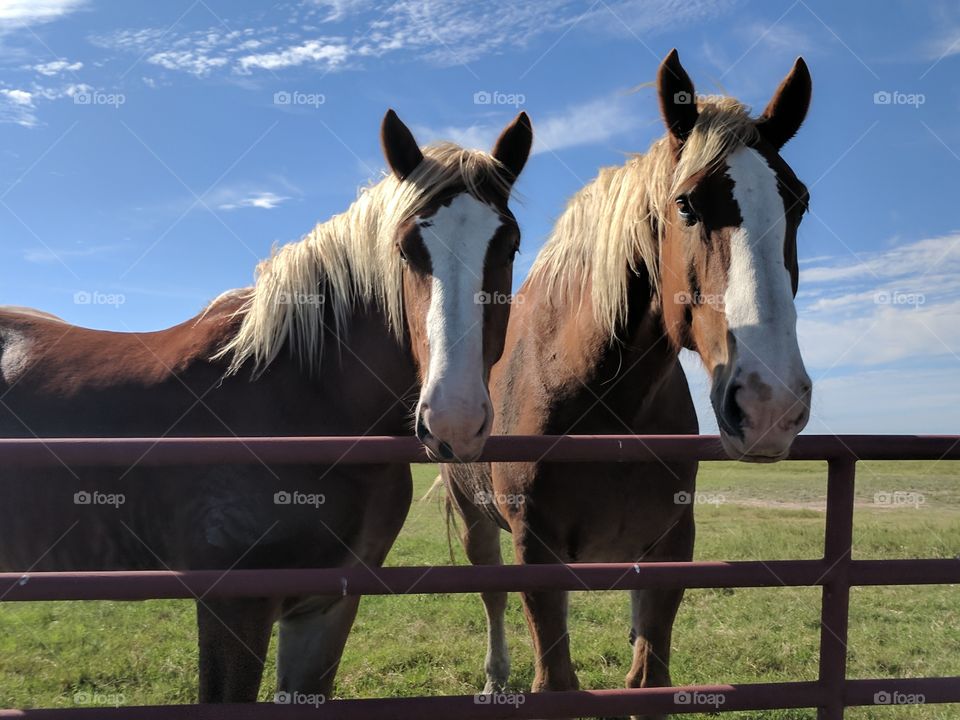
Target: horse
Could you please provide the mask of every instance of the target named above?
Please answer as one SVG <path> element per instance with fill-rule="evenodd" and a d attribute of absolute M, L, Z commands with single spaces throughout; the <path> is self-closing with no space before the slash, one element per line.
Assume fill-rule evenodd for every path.
<path fill-rule="evenodd" d="M 350 207 L 259 263 L 253 286 L 223 293 L 193 319 L 159 332 L 115 333 L 80 328 L 35 311 L 0 310 L 0 435 L 7 437 L 321 436 L 398 435 L 417 431 L 431 456 L 476 458 L 490 430 L 492 418 L 486 379 L 502 350 L 509 308 L 477 302 L 478 294 L 508 293 L 521 232 L 507 202 L 533 142 L 529 118 L 523 112 L 505 128 L 489 154 L 444 142 L 420 148 L 408 128 L 391 109 L 380 126 L 382 147 L 390 173 L 364 190 Z M 0 565 L 4 571 L 153 570 L 380 566 L 404 522 L 413 492 L 408 464 L 269 467 L 254 460 L 253 465 L 151 468 L 134 465 L 124 470 L 0 466 Z M 196 598 L 199 645 L 199 697 L 202 702 L 254 702 L 257 698 L 273 623 L 279 621 L 277 684 L 280 693 L 329 696 L 359 597 L 303 597 L 234 599 Z"/>
<path fill-rule="evenodd" d="M 808 191 L 780 155 L 780 149 L 798 130 L 808 110 L 812 85 L 807 67 L 800 57 L 758 119 L 733 98 L 699 99 L 675 49 L 660 63 L 656 91 L 667 132 L 644 154 L 631 157 L 623 166 L 604 169 L 569 201 L 515 298 L 503 356 L 491 373 L 490 386 L 496 412 L 494 434 L 697 434 L 698 421 L 678 355 L 681 348 L 696 350 L 712 380 L 711 399 L 728 456 L 753 463 L 781 460 L 808 418 L 812 388 L 796 338 L 797 230 L 808 203 Z M 510 531 L 517 563 L 691 561 L 694 542 L 693 493 L 698 463 L 678 462 L 556 464 L 547 462 L 476 464 L 442 467 L 451 516 L 462 520 L 461 538 L 471 564 L 501 564 L 499 531 Z M 683 593 L 682 588 L 632 591 L 632 665 L 626 679 L 627 687 L 670 686 L 669 661 L 672 626 Z M 569 648 L 566 592 L 523 592 L 522 601 L 535 652 L 534 692 L 578 688 Z M 486 694 L 506 688 L 510 665 L 504 630 L 505 592 L 482 595 L 487 619 Z"/>

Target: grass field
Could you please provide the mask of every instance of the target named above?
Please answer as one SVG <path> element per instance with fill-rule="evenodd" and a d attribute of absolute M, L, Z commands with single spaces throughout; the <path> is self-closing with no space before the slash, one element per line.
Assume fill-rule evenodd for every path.
<path fill-rule="evenodd" d="M 0 604 L 0 707 L 72 706 L 91 697 L 128 704 L 195 702 L 197 659 L 193 604 L 185 601 Z M 338 676 L 338 697 L 476 693 L 483 685 L 484 625 L 480 599 L 472 595 L 371 597 L 364 600 Z M 675 683 L 756 682 L 816 679 L 819 636 L 819 588 L 777 589 L 688 590 L 675 627 L 672 671 Z M 723 502 L 699 505 L 697 558 L 729 560 L 815 558 L 822 552 L 826 465 L 814 462 L 759 466 L 725 463 L 703 464 L 697 489 Z M 859 464 L 854 558 L 957 557 L 960 552 L 960 462 L 866 463 Z M 853 589 L 848 669 L 850 678 L 960 675 L 960 586 Z M 628 596 L 623 592 L 572 594 L 570 623 L 574 658 L 583 688 L 621 687 L 630 662 Z M 388 562 L 392 565 L 447 564 L 449 559 L 442 513 L 436 502 L 416 503 Z M 532 681 L 532 656 L 518 596 L 512 595 L 507 617 L 513 667 L 512 685 L 522 690 Z M 850 709 L 848 718 L 949 720 L 960 718 L 960 706 L 927 706 Z M 816 717 L 812 710 L 729 714 L 721 717 L 759 717 L 796 720 Z M 913 506 L 884 507 L 875 502 L 876 493 L 915 492 Z M 427 489 L 437 470 L 430 465 L 415 469 L 417 498 Z M 261 696 L 270 699 L 274 691 L 272 651 Z M 457 563 L 466 562 L 457 547 Z"/>

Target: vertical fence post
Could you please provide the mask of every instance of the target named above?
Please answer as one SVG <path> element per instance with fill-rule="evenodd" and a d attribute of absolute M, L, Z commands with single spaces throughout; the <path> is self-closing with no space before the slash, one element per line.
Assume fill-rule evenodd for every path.
<path fill-rule="evenodd" d="M 844 695 L 846 676 L 849 601 L 850 591 L 849 573 L 852 545 L 854 502 L 855 458 L 829 460 L 824 559 L 829 570 L 822 594 L 819 682 L 827 690 L 829 698 L 826 705 L 818 708 L 818 720 L 842 720 L 844 713 Z"/>

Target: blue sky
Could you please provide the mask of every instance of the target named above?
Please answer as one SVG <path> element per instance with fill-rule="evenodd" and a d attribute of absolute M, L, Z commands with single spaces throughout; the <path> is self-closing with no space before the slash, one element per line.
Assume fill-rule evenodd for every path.
<path fill-rule="evenodd" d="M 153 330 L 187 319 L 222 290 L 249 284 L 256 260 L 346 206 L 383 167 L 376 134 L 385 108 L 394 106 L 422 143 L 443 138 L 486 148 L 519 106 L 531 114 L 539 140 L 518 187 L 525 200 L 514 205 L 525 237 L 516 275 L 519 284 L 567 198 L 606 165 L 622 162 L 626 153 L 642 151 L 663 132 L 650 86 L 660 59 L 674 46 L 701 93 L 731 93 L 760 111 L 798 53 L 806 57 L 814 79 L 814 99 L 808 122 L 783 153 L 812 191 L 812 212 L 800 227 L 801 291 L 798 300 L 801 345 L 817 389 L 809 432 L 960 432 L 960 180 L 960 8 L 951 2 L 620 0 L 483 3 L 449 0 L 270 2 L 191 0 L 108 2 L 104 0 L 0 0 L 0 303 L 39 307 L 80 325 L 115 330 Z M 702 373 L 691 360 L 691 373 L 700 409 L 706 408 Z M 703 430 L 716 428 L 705 411 Z"/>

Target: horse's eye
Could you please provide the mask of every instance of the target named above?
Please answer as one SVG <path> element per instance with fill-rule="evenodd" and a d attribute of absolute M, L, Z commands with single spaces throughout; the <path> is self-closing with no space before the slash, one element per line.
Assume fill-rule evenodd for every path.
<path fill-rule="evenodd" d="M 402 242 L 396 242 L 396 246 L 402 262 L 406 263 L 408 260 L 408 258 Z"/>
<path fill-rule="evenodd" d="M 691 226 L 697 223 L 699 219 L 690 202 L 689 196 L 685 195 L 682 195 L 676 198 L 676 203 L 681 220 L 688 226 Z"/>

